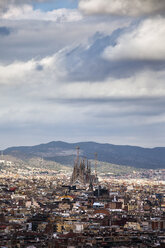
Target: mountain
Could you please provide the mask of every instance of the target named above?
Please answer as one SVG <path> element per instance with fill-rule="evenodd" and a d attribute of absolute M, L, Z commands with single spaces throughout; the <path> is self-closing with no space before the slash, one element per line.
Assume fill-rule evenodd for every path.
<path fill-rule="evenodd" d="M 35 157 L 43 157 L 45 160 L 54 161 L 61 164 L 69 166 L 73 165 L 76 154 L 76 147 L 79 146 L 80 148 L 80 156 L 85 157 L 89 159 L 94 159 L 94 153 L 97 152 L 99 161 L 105 162 L 113 164 L 130 166 L 138 168 L 151 169 L 156 169 L 160 168 L 165 169 L 165 147 L 149 148 L 144 148 L 135 146 L 131 146 L 106 144 L 102 144 L 93 142 L 89 142 L 69 143 L 58 141 L 54 141 L 49 143 L 32 146 L 11 147 L 4 150 L 4 154 L 13 156 L 23 160 L 28 160 Z"/>

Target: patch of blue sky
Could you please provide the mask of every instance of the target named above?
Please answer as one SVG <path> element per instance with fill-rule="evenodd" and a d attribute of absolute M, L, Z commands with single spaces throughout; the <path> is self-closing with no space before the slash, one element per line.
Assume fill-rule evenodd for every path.
<path fill-rule="evenodd" d="M 69 9 L 74 9 L 78 7 L 78 0 L 50 0 L 45 2 L 39 3 L 34 3 L 33 5 L 34 9 L 39 9 L 46 12 L 49 11 L 56 9 L 66 8 Z"/>

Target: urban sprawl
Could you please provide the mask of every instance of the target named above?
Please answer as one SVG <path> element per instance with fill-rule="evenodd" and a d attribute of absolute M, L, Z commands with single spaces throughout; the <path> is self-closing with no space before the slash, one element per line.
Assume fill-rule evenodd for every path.
<path fill-rule="evenodd" d="M 43 170 L 26 171 L 21 173 L 5 170 L 1 170 L 0 181 L 0 247 L 15 248 L 39 248 L 43 247 L 54 248 L 58 248 L 123 247 L 165 247 L 165 170 L 160 170 L 156 171 L 150 170 L 145 175 L 135 174 L 116 178 L 112 175 L 103 174 L 97 175 L 96 169 L 92 172 L 89 162 L 80 158 L 78 153 L 74 166 L 72 174 L 65 171 L 51 172 L 44 173 Z M 10 167 L 13 163 L 8 163 Z"/>

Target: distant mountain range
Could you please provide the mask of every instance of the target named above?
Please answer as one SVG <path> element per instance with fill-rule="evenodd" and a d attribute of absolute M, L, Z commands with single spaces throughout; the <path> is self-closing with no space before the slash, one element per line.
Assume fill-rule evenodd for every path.
<path fill-rule="evenodd" d="M 165 169 L 165 147 L 149 148 L 145 148 L 133 146 L 118 145 L 106 144 L 102 144 L 93 142 L 89 142 L 69 143 L 58 141 L 54 141 L 49 143 L 32 146 L 11 147 L 4 150 L 4 154 L 13 156 L 23 160 L 28 160 L 37 157 L 41 157 L 46 160 L 53 161 L 68 166 L 72 166 L 74 162 L 76 154 L 76 147 L 79 146 L 80 148 L 80 156 L 85 157 L 92 160 L 94 159 L 94 153 L 97 152 L 98 156 L 98 160 L 103 162 L 120 165 L 124 165 L 138 168 L 151 169 Z"/>

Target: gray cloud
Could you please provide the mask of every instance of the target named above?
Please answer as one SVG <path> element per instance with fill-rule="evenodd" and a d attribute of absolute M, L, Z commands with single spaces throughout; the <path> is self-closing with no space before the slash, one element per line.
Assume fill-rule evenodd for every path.
<path fill-rule="evenodd" d="M 80 0 L 79 4 L 79 8 L 84 12 L 88 14 L 107 14 L 123 16 L 139 16 L 143 15 L 160 14 L 165 12 L 165 1 L 163 0 L 112 0 Z"/>
<path fill-rule="evenodd" d="M 80 21 L 76 22 L 69 23 L 67 22 L 63 23 L 59 23 L 50 21 L 45 21 L 37 20 L 39 21 L 24 20 L 18 21 L 2 20 L 2 25 L 7 28 L 12 30 L 9 37 L 3 37 L 3 39 L 0 39 L 0 62 L 10 63 L 16 60 L 29 60 L 33 58 L 40 58 L 51 55 L 62 49 L 66 47 L 74 47 L 78 44 L 82 44 L 87 43 L 88 39 L 95 34 L 98 30 L 102 33 L 106 34 L 110 34 L 114 30 L 121 26 L 121 28 L 129 24 L 128 20 L 124 21 L 120 20 L 111 19 L 107 22 L 106 18 L 102 19 L 101 22 L 94 18 L 87 17 Z M 111 26 L 109 25 L 109 21 L 111 22 Z"/>
<path fill-rule="evenodd" d="M 45 101 L 44 97 L 53 91 L 55 100 L 55 93 L 57 89 L 57 85 L 49 84 L 44 86 L 43 82 L 37 86 L 34 82 L 34 78 L 30 85 L 14 86 L 10 86 L 10 90 L 5 86 L 1 92 L 2 97 L 0 102 L 1 108 L 1 122 L 0 126 L 1 142 L 3 141 L 6 146 L 10 144 L 15 145 L 36 144 L 42 142 L 46 142 L 55 139 L 61 139 L 70 141 L 87 140 L 93 140 L 118 144 L 130 144 L 148 146 L 164 145 L 164 136 L 165 126 L 163 120 L 163 108 L 165 103 L 163 97 L 161 101 L 157 98 L 141 99 L 131 99 L 126 98 L 122 100 L 120 98 L 113 100 L 106 101 L 95 98 L 95 102 L 85 101 L 80 102 L 78 96 L 76 101 L 71 99 L 70 102 L 64 100 L 60 101 Z M 73 86 L 72 91 L 75 91 Z"/>
<path fill-rule="evenodd" d="M 130 19 L 123 18 L 119 19 L 103 16 L 97 19 L 96 16 L 85 16 L 78 22 L 67 22 L 45 21 L 39 16 L 37 21 L 30 19 L 33 14 L 33 8 L 27 16 L 27 20 L 23 20 L 22 12 L 19 12 L 18 21 L 10 20 L 11 16 L 2 20 L 1 26 L 13 31 L 8 36 L 4 35 L 0 42 L 0 108 L 0 128 L 1 142 L 8 145 L 32 144 L 60 139 L 71 141 L 90 140 L 113 143 L 151 146 L 164 145 L 165 135 L 165 115 L 164 110 L 165 88 L 164 83 L 165 73 L 164 60 L 158 56 L 163 56 L 156 48 L 164 49 L 163 30 L 164 22 L 163 18 L 157 18 L 130 24 Z M 144 46 L 139 46 L 138 34 L 142 33 L 142 29 L 147 29 L 146 36 L 152 38 L 152 33 L 156 32 L 156 41 L 149 46 L 143 34 Z M 141 50 L 142 58 L 138 58 L 137 47 Z M 153 57 L 151 50 L 155 53 L 157 57 Z M 128 51 L 124 57 L 123 53 L 124 50 Z M 132 49 L 131 43 L 137 49 Z M 117 47 L 123 46 L 122 51 Z M 15 8 L 20 10 L 24 6 Z M 104 56 L 107 50 L 109 55 Z M 149 47 L 147 52 L 145 46 Z M 129 52 L 126 43 L 130 48 Z M 7 14 L 12 13 L 8 10 Z"/>
<path fill-rule="evenodd" d="M 49 141 L 53 139 L 76 140 L 92 140 L 123 144 L 133 144 L 154 146 L 164 144 L 165 119 L 164 108 L 165 91 L 164 82 L 164 78 L 165 72 L 145 72 L 139 76 L 138 72 L 135 78 L 120 79 L 111 78 L 105 81 L 95 83 L 85 82 L 68 82 L 66 77 L 66 82 L 60 80 L 61 76 L 67 77 L 63 70 L 63 67 L 56 54 L 52 57 L 45 58 L 39 61 L 30 61 L 22 63 L 18 62 L 0 68 L 1 75 L 0 82 L 5 84 L 0 85 L 1 93 L 0 103 L 1 109 L 0 115 L 1 121 L 1 140 L 11 142 L 17 140 L 18 144 L 24 144 L 25 140 L 29 144 Z M 39 64 L 44 68 L 40 71 L 35 69 Z M 6 140 L 4 133 L 8 133 Z M 72 133 L 72 139 L 69 134 Z"/>
<path fill-rule="evenodd" d="M 67 52 L 62 53 L 61 56 L 63 58 L 65 67 L 68 73 L 68 79 L 71 81 L 88 81 L 92 82 L 100 80 L 103 80 L 108 77 L 125 78 L 134 75 L 137 71 L 146 70 L 155 70 L 153 71 L 162 70 L 165 65 L 164 40 L 164 25 L 161 25 L 160 30 L 158 27 L 158 23 L 163 22 L 163 18 L 154 22 L 148 20 L 143 23 L 139 24 L 133 24 L 129 27 L 125 28 L 116 29 L 111 35 L 95 34 L 88 44 L 87 46 L 80 46 L 74 47 Z M 138 38 L 143 36 L 144 43 L 143 41 L 142 43 L 140 38 Z M 150 39 L 146 38 L 146 34 L 148 31 L 147 37 L 150 37 Z M 154 41 L 150 42 L 153 37 Z M 152 31 L 155 29 L 155 32 Z M 151 48 L 152 54 L 150 51 Z"/>
<path fill-rule="evenodd" d="M 0 29 L 0 36 L 8 36 L 10 33 L 11 32 L 10 29 L 4 26 L 1 26 Z"/>

